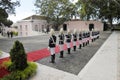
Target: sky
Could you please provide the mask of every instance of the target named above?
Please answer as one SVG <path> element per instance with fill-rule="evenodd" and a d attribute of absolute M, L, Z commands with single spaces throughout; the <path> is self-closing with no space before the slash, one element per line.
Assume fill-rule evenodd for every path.
<path fill-rule="evenodd" d="M 16 7 L 16 15 L 9 15 L 8 19 L 12 20 L 14 23 L 25 18 L 34 14 L 35 14 L 35 5 L 34 7 L 35 0 L 19 0 L 21 5 L 20 7 Z M 75 2 L 78 0 L 73 0 L 71 1 Z M 11 1 L 15 1 L 17 0 L 13 0 Z"/>
<path fill-rule="evenodd" d="M 14 22 L 21 20 L 25 18 L 34 14 L 35 14 L 35 10 L 34 1 L 36 0 L 20 0 L 21 7 L 20 5 L 20 7 L 16 7 L 16 15 L 11 14 L 13 15 L 9 15 L 8 19 L 12 20 Z M 13 0 L 13 1 L 14 1 L 15 0 Z"/>

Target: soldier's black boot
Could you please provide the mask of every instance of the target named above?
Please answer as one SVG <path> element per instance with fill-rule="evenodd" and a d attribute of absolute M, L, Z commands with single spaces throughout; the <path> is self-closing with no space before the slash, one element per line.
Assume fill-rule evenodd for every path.
<path fill-rule="evenodd" d="M 79 49 L 81 49 L 81 43 L 79 46 Z"/>
<path fill-rule="evenodd" d="M 74 51 L 76 51 L 76 46 L 74 46 Z"/>
<path fill-rule="evenodd" d="M 63 58 L 63 51 L 60 51 L 60 58 Z"/>
<path fill-rule="evenodd" d="M 88 45 L 89 43 L 89 39 L 87 43 Z"/>
<path fill-rule="evenodd" d="M 92 41 L 93 43 L 93 38 Z"/>
<path fill-rule="evenodd" d="M 53 61 L 51 62 L 55 63 L 55 53 L 53 56 Z"/>
<path fill-rule="evenodd" d="M 85 43 L 83 43 L 83 47 L 85 47 Z"/>
<path fill-rule="evenodd" d="M 70 54 L 70 48 L 68 48 L 68 54 Z"/>

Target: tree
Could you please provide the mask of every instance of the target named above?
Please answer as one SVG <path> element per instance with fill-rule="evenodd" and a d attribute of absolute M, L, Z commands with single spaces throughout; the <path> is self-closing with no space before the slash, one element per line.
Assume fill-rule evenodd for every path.
<path fill-rule="evenodd" d="M 80 14 L 82 19 L 88 18 L 85 20 L 94 19 L 100 19 L 104 21 L 104 20 L 108 20 L 108 23 L 109 21 L 111 28 L 112 26 L 112 25 L 115 20 L 120 22 L 120 8 L 119 10 L 120 6 L 120 1 L 118 0 L 78 0 L 77 5 L 77 7 L 78 5 L 80 9 L 79 10 L 79 14 Z"/>
<path fill-rule="evenodd" d="M 16 6 L 20 6 L 19 0 L 18 2 L 17 0 L 14 2 L 10 0 L 0 0 L 0 26 L 1 24 L 2 23 L 7 26 L 9 26 L 14 22 L 12 22 L 9 20 L 7 20 L 8 16 L 8 14 L 15 14 L 15 10 Z"/>
<path fill-rule="evenodd" d="M 56 30 L 57 28 L 58 30 L 58 26 L 62 24 L 64 22 L 68 20 L 70 20 L 71 16 L 71 10 L 72 12 L 74 8 L 73 3 L 72 3 L 68 0 L 36 0 L 35 5 L 38 9 L 39 10 L 39 14 L 42 15 L 46 16 L 47 18 L 47 22 L 50 23 L 52 22 Z"/>
<path fill-rule="evenodd" d="M 10 56 L 12 64 L 9 69 L 13 71 L 14 70 L 23 70 L 28 66 L 27 61 L 27 55 L 26 54 L 23 46 L 22 43 L 18 42 L 20 41 L 15 41 L 15 42 L 13 46 L 13 47 L 10 52 Z"/>

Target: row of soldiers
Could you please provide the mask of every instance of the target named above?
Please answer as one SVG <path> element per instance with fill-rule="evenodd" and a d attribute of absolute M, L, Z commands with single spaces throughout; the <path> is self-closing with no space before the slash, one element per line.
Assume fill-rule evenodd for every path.
<path fill-rule="evenodd" d="M 99 31 L 85 32 L 79 32 L 79 33 L 78 35 L 76 29 L 74 29 L 74 33 L 72 35 L 70 31 L 71 30 L 68 30 L 66 36 L 64 33 L 63 28 L 60 29 L 60 34 L 58 35 L 59 41 L 60 54 L 60 58 L 63 58 L 64 50 L 64 45 L 66 42 L 67 46 L 68 54 L 70 54 L 71 50 L 71 43 L 73 40 L 73 50 L 76 51 L 77 44 L 78 46 L 79 44 L 79 48 L 80 50 L 82 46 L 83 47 L 89 44 L 90 39 L 92 42 L 99 38 Z M 54 63 L 55 63 L 55 50 L 57 37 L 55 36 L 53 28 L 52 30 L 51 28 L 50 33 L 49 43 L 48 47 L 51 54 L 51 61 L 49 62 Z"/>

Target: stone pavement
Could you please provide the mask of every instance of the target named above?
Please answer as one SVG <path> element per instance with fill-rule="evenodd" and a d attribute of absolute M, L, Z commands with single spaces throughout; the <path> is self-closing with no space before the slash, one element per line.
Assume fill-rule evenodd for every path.
<path fill-rule="evenodd" d="M 118 69 L 117 72 L 118 70 L 117 76 L 117 80 L 120 80 L 120 32 L 117 33 L 119 33 L 118 36 L 118 57 L 117 55 L 118 62 L 117 69 Z"/>
<path fill-rule="evenodd" d="M 55 62 L 57 63 L 53 64 L 49 63 L 50 59 L 50 57 L 47 57 L 37 61 L 38 63 L 51 67 L 61 70 L 77 75 L 78 75 L 78 74 L 88 62 L 94 55 L 101 46 L 109 36 L 111 33 L 109 32 L 101 32 L 100 37 L 100 38 L 96 40 L 97 41 L 91 43 L 88 45 L 84 47 L 81 48 L 83 49 L 78 49 L 78 45 L 77 48 L 76 52 L 75 50 L 74 52 L 72 47 L 71 52 L 71 54 L 68 54 L 67 50 L 65 51 L 64 52 L 64 58 L 59 58 L 59 55 L 61 54 L 56 54 L 56 57 Z"/>
<path fill-rule="evenodd" d="M 117 60 L 118 46 L 117 47 L 118 43 L 119 43 L 117 37 L 118 39 L 118 33 L 116 32 L 114 32 L 101 47 L 94 56 L 89 62 L 78 75 L 79 76 L 81 80 L 117 80 Z"/>
<path fill-rule="evenodd" d="M 2 53 L 0 57 L 0 59 L 5 58 L 10 56 L 9 53 L 3 52 L 2 50 Z"/>
<path fill-rule="evenodd" d="M 118 35 L 120 35 L 120 32 L 113 32 L 111 35 L 105 42 L 101 47 L 91 59 L 78 75 L 71 74 L 63 71 L 52 68 L 44 65 L 38 64 L 39 65 L 38 68 L 37 75 L 36 75 L 29 80 L 117 80 L 117 78 L 119 79 L 120 76 L 118 75 L 118 78 L 117 75 L 117 71 L 118 73 L 117 67 L 118 69 L 117 65 L 118 67 L 117 63 L 118 65 L 117 61 L 118 63 L 117 57 L 119 52 L 118 51 L 118 44 L 120 40 L 120 38 L 118 38 Z M 119 48 L 120 50 L 120 47 Z"/>

